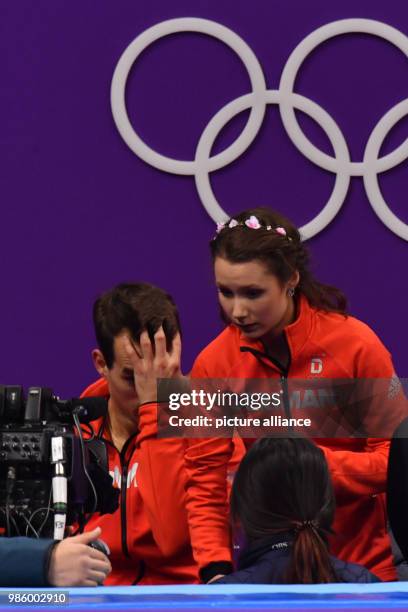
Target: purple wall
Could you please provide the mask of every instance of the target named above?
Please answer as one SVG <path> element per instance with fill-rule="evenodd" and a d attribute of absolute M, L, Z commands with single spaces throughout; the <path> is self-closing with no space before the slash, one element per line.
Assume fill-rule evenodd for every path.
<path fill-rule="evenodd" d="M 148 280 L 169 290 L 179 304 L 184 331 L 184 368 L 189 369 L 195 355 L 220 329 L 207 246 L 215 227 L 198 199 L 193 178 L 166 174 L 145 164 L 125 146 L 112 120 L 109 99 L 110 80 L 119 57 L 130 41 L 149 26 L 172 17 L 193 16 L 215 20 L 237 32 L 252 48 L 262 65 L 268 86 L 276 89 L 283 66 L 294 47 L 310 32 L 325 23 L 345 17 L 365 17 L 387 22 L 408 35 L 408 7 L 406 2 L 320 1 L 166 0 L 77 1 L 17 0 L 0 4 L 1 118 L 1 227 L 0 254 L 2 286 L 0 312 L 2 346 L 0 383 L 49 386 L 64 397 L 76 394 L 95 377 L 89 355 L 94 343 L 91 322 L 91 303 L 100 292 L 123 280 Z M 170 156 L 191 160 L 201 131 L 216 112 L 229 101 L 249 91 L 248 77 L 238 58 L 219 41 L 196 34 L 182 34 L 160 40 L 143 54 L 131 73 L 128 88 L 128 108 L 134 125 L 149 145 Z M 353 178 L 346 202 L 333 222 L 310 242 L 318 277 L 341 287 L 350 297 L 351 312 L 373 326 L 393 354 L 399 374 L 408 377 L 408 358 L 405 347 L 408 298 L 406 278 L 408 244 L 386 228 L 371 209 L 360 178 Z M 360 160 L 369 135 L 381 116 L 392 106 L 408 96 L 408 60 L 387 42 L 366 35 L 348 35 L 328 41 L 307 58 L 297 80 L 297 91 L 320 103 L 341 127 L 354 160 Z M 284 132 L 276 106 L 268 106 L 266 119 L 255 142 L 239 160 L 212 175 L 213 188 L 223 208 L 231 213 L 252 204 L 271 204 L 301 225 L 315 216 L 329 197 L 335 177 L 310 163 L 297 151 Z M 408 162 L 380 176 L 384 196 L 400 219 L 408 223 L 407 199 Z M 235 138 L 244 123 L 245 116 L 232 121 L 215 144 L 218 151 Z M 383 149 L 387 153 L 406 138 L 408 121 L 404 119 L 389 135 Z M 308 118 L 302 124 L 315 143 L 331 152 L 325 136 Z"/>

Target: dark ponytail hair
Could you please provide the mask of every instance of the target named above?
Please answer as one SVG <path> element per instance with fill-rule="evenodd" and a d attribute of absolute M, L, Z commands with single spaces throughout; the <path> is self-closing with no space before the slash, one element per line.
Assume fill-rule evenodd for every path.
<path fill-rule="evenodd" d="M 228 227 L 229 221 L 225 226 L 210 243 L 211 254 L 214 262 L 217 257 L 221 257 L 233 263 L 241 263 L 256 260 L 264 262 L 271 273 L 276 275 L 282 284 L 287 282 L 296 270 L 300 273 L 300 280 L 297 288 L 307 299 L 312 306 L 320 310 L 337 312 L 345 314 L 347 307 L 347 300 L 344 294 L 335 287 L 318 282 L 314 277 L 309 268 L 309 255 L 308 250 L 302 241 L 298 230 L 290 221 L 280 214 L 267 208 L 260 207 L 246 210 L 233 217 L 239 225 L 232 228 Z M 254 215 L 261 224 L 261 228 L 256 230 L 246 227 L 244 222 Z M 286 236 L 266 229 L 269 225 L 273 230 L 278 227 L 283 228 L 286 232 Z"/>
<path fill-rule="evenodd" d="M 292 532 L 294 537 L 289 564 L 281 579 L 285 583 L 308 584 L 338 582 L 330 561 L 327 542 L 334 516 L 335 503 L 331 481 L 324 453 L 311 441 L 301 438 L 280 439 L 272 438 L 265 438 L 257 441 L 243 458 L 234 480 L 231 498 L 232 519 L 241 526 L 249 543 L 275 534 Z"/>

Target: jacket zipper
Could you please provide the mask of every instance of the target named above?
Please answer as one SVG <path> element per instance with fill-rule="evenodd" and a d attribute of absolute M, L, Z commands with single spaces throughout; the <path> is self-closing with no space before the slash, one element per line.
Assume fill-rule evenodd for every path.
<path fill-rule="evenodd" d="M 127 479 L 129 463 L 134 451 L 126 462 L 126 453 L 130 443 L 138 435 L 138 431 L 130 437 L 124 445 L 120 453 L 113 443 L 103 437 L 103 430 L 104 432 L 107 417 L 105 416 L 102 426 L 99 431 L 97 437 L 102 440 L 107 444 L 111 445 L 119 455 L 121 466 L 121 491 L 120 495 L 121 535 L 121 542 L 123 554 L 127 557 L 130 558 L 127 541 L 127 515 L 126 511 L 127 497 Z M 142 578 L 145 572 L 145 565 L 142 559 L 139 564 L 139 571 L 136 578 L 132 584 L 137 584 Z"/>
<path fill-rule="evenodd" d="M 127 557 L 130 558 L 127 542 L 127 520 L 126 512 L 127 490 L 127 478 L 129 462 L 132 454 L 127 462 L 125 458 L 127 450 L 131 442 L 137 433 L 133 434 L 126 442 L 123 447 L 121 452 L 119 452 L 115 445 L 109 440 L 103 437 L 103 431 L 102 427 L 98 433 L 98 438 L 103 440 L 105 444 L 112 446 L 119 455 L 121 467 L 120 515 L 121 523 L 121 542 L 123 554 Z"/>
<path fill-rule="evenodd" d="M 129 463 L 133 453 L 129 457 L 128 461 L 125 460 L 127 449 L 130 443 L 137 434 L 133 434 L 126 442 L 122 449 L 120 456 L 122 476 L 121 485 L 121 523 L 122 545 L 123 554 L 127 557 L 130 558 L 127 541 L 127 515 L 126 511 L 127 495 L 127 479 Z M 137 576 L 133 582 L 132 585 L 138 584 L 143 577 L 145 572 L 145 564 L 143 560 L 139 560 L 139 570 Z"/>
<path fill-rule="evenodd" d="M 240 349 L 241 352 L 247 352 L 253 354 L 257 359 L 261 358 L 265 358 L 275 366 L 278 370 L 280 374 L 281 390 L 282 391 L 283 405 L 285 413 L 286 418 L 291 418 L 291 412 L 289 394 L 288 384 L 288 380 L 289 372 L 291 364 L 291 353 L 288 346 L 289 361 L 286 368 L 278 361 L 267 354 L 247 346 L 241 346 Z M 287 344 L 286 335 L 285 337 L 286 342 Z"/>
<path fill-rule="evenodd" d="M 122 474 L 121 479 L 121 505 L 120 509 L 121 513 L 121 527 L 122 547 L 123 553 L 126 557 L 130 558 L 127 541 L 127 518 L 126 514 L 127 492 L 127 479 L 129 462 L 131 457 L 126 462 L 126 453 L 130 443 L 136 434 L 135 434 L 129 438 L 124 445 L 120 453 L 121 470 Z"/>
<path fill-rule="evenodd" d="M 126 557 L 130 557 L 127 544 L 127 537 L 126 514 L 126 509 L 127 487 L 127 464 L 122 464 L 122 471 L 121 494 L 121 524 L 122 544 L 122 548 L 123 552 Z"/>

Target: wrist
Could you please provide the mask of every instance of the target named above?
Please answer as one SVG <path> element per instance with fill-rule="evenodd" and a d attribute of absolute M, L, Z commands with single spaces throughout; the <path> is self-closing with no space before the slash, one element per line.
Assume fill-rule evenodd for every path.
<path fill-rule="evenodd" d="M 158 401 L 157 400 L 157 387 L 153 390 L 139 391 L 136 386 L 136 392 L 138 400 L 140 402 L 140 406 L 141 405 Z"/>
<path fill-rule="evenodd" d="M 139 417 L 139 431 L 143 438 L 157 435 L 158 419 L 158 410 L 156 401 L 150 401 L 139 405 L 138 411 Z M 140 435 L 139 440 L 140 442 Z"/>
<path fill-rule="evenodd" d="M 44 573 L 45 583 L 49 586 L 57 586 L 54 581 L 55 577 L 54 575 L 55 571 L 55 554 L 57 547 L 60 543 L 60 541 L 53 541 L 48 548 L 44 562 Z"/>
<path fill-rule="evenodd" d="M 138 405 L 138 409 L 139 409 L 146 405 L 151 405 L 151 404 L 155 405 L 157 404 L 157 400 L 153 399 L 151 400 L 147 400 L 142 402 Z"/>
<path fill-rule="evenodd" d="M 226 575 L 232 573 L 233 569 L 233 566 L 231 562 L 223 561 L 213 562 L 202 568 L 199 573 L 202 582 L 207 583 L 218 575 Z"/>

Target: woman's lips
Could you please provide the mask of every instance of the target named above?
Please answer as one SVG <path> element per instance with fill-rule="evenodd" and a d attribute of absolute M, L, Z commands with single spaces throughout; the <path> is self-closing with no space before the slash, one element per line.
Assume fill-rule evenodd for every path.
<path fill-rule="evenodd" d="M 249 333 L 256 330 L 259 327 L 257 323 L 253 323 L 251 324 L 247 324 L 245 325 L 241 324 L 237 324 L 237 325 L 243 332 L 248 333 Z"/>

